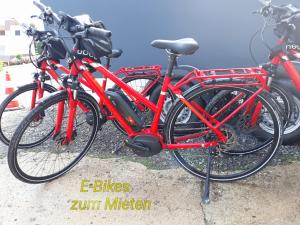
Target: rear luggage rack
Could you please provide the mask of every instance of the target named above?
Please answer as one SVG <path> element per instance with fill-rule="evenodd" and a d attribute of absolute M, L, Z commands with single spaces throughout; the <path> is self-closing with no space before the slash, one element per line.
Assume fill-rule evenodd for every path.
<path fill-rule="evenodd" d="M 201 70 L 195 70 L 189 73 L 176 84 L 176 87 L 180 87 L 184 85 L 188 84 L 194 81 L 193 83 L 194 85 L 196 80 L 203 88 L 220 86 L 220 87 L 224 86 L 228 86 L 229 83 L 231 87 L 232 86 L 245 86 L 245 84 L 249 84 L 246 86 L 265 86 L 266 84 L 268 74 L 265 69 L 259 68 L 235 68 L 231 69 L 223 69 Z"/>
<path fill-rule="evenodd" d="M 122 78 L 122 74 L 124 76 L 143 76 L 147 77 L 149 76 L 160 77 L 161 75 L 161 66 L 141 66 L 137 67 L 124 67 L 120 69 L 116 72 L 115 73 L 116 76 L 121 76 Z"/>

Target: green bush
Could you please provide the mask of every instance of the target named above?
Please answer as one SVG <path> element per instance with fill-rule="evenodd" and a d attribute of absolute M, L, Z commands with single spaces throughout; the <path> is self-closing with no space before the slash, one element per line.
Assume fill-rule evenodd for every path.
<path fill-rule="evenodd" d="M 16 57 L 17 60 L 20 61 L 22 60 L 22 57 L 19 53 Z"/>
<path fill-rule="evenodd" d="M 40 42 L 36 42 L 35 45 L 35 54 L 37 55 L 41 55 L 43 51 L 43 46 L 42 48 L 43 44 Z"/>

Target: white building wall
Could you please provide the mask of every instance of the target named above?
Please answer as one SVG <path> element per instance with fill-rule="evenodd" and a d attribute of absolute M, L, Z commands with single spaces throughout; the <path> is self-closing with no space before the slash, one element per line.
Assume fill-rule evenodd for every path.
<path fill-rule="evenodd" d="M 23 28 L 19 26 L 14 25 L 12 26 L 11 26 L 9 31 L 6 31 L 6 40 L 5 44 L 6 48 L 5 51 L 6 55 L 14 56 L 19 54 L 22 55 L 28 55 L 29 50 L 29 46 L 31 39 L 24 33 Z M 18 36 L 14 33 L 17 31 L 21 32 L 20 33 L 20 36 Z"/>
<path fill-rule="evenodd" d="M 29 45 L 31 41 L 31 38 L 30 38 L 26 35 L 22 29 L 22 27 L 17 25 L 12 25 L 9 30 L 5 30 L 5 34 L 4 36 L 0 35 L 0 57 L 3 58 L 10 58 L 8 57 L 19 55 L 17 54 L 24 55 L 28 55 L 29 49 Z M 16 35 L 15 31 L 20 31 L 20 36 Z"/>

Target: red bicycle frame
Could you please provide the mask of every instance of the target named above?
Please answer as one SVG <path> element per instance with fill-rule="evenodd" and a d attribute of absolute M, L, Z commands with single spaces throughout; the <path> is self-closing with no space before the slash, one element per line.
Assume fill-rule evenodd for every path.
<path fill-rule="evenodd" d="M 275 65 L 282 65 L 287 73 L 289 77 L 290 77 L 298 91 L 300 92 L 300 75 L 295 66 L 293 62 L 289 60 L 289 55 L 283 52 L 281 52 L 271 60 L 271 63 Z M 288 52 L 290 54 L 298 60 L 300 60 L 300 53 L 296 51 L 292 50 Z M 279 41 L 279 44 L 284 43 L 283 41 Z"/>
<path fill-rule="evenodd" d="M 83 79 L 88 83 L 93 91 L 98 95 L 105 106 L 112 115 L 109 119 L 116 119 L 131 138 L 132 137 L 143 134 L 156 136 L 160 141 L 164 149 L 170 149 L 168 150 L 195 148 L 216 146 L 220 142 L 226 142 L 227 140 L 224 134 L 220 131 L 220 127 L 237 114 L 242 108 L 246 106 L 262 92 L 267 88 L 266 84 L 267 74 L 263 69 L 255 68 L 250 68 L 223 70 L 214 70 L 207 71 L 195 70 L 187 75 L 175 85 L 171 84 L 171 78 L 165 75 L 160 96 L 156 105 L 118 78 L 114 73 L 110 72 L 107 68 L 96 62 L 85 57 L 82 61 L 76 59 L 71 66 L 70 73 L 71 76 L 77 76 L 81 74 Z M 174 93 L 210 130 L 216 134 L 217 140 L 207 142 L 191 143 L 179 143 L 180 141 L 191 138 L 191 136 L 180 137 L 180 139 L 177 139 L 175 144 L 166 144 L 164 141 L 163 136 L 159 131 L 159 121 L 166 95 L 168 90 Z M 239 87 L 259 87 L 255 93 L 222 121 L 220 122 L 216 120 L 217 114 L 213 115 L 210 115 L 200 106 L 192 102 L 187 101 L 182 95 L 181 87 L 193 80 L 197 80 L 202 88 L 215 87 L 226 87 L 230 86 Z M 154 112 L 154 118 L 150 128 L 146 128 L 137 133 L 133 129 L 118 111 L 106 95 L 103 87 L 99 84 L 85 65 L 86 64 L 91 66 L 97 71 L 102 74 L 105 78 L 110 80 L 118 86 L 134 101 L 139 102 Z M 242 81 L 248 81 L 248 83 L 243 82 L 231 84 L 215 84 L 206 82 L 221 78 L 228 79 L 234 79 Z M 69 122 L 70 126 L 67 127 L 67 139 L 69 143 L 72 141 L 73 123 Z M 72 96 L 72 91 L 68 87 L 68 92 L 70 101 L 78 101 Z M 208 76 L 206 72 L 223 72 L 223 75 L 212 75 Z M 74 118 L 74 109 L 70 108 L 68 119 Z M 201 136 L 205 135 L 207 131 L 196 135 Z M 70 107 L 76 107 L 75 104 L 70 104 Z"/>
<path fill-rule="evenodd" d="M 43 74 L 47 73 L 59 84 L 61 89 L 63 88 L 62 85 L 61 81 L 58 74 L 55 70 L 55 68 L 57 68 L 63 72 L 68 74 L 69 73 L 69 69 L 66 68 L 58 62 L 54 60 L 45 60 L 41 62 L 41 67 L 40 65 L 41 73 Z M 37 98 L 39 99 L 43 98 L 44 94 L 44 92 L 43 83 L 39 80 L 38 79 L 33 82 L 36 82 L 38 86 L 38 88 L 34 90 L 33 91 L 31 99 L 31 109 L 33 109 L 34 108 L 36 104 Z"/>

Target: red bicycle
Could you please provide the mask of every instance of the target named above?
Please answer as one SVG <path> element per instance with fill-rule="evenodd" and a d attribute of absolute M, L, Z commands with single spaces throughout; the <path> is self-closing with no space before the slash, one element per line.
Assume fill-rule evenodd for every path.
<path fill-rule="evenodd" d="M 65 58 L 66 52 L 62 43 L 51 31 L 38 31 L 28 26 L 26 32 L 30 36 L 32 36 L 36 42 L 44 43 L 42 47 L 43 51 L 40 57 L 34 63 L 33 61 L 31 51 L 30 53 L 32 64 L 41 71 L 36 73 L 33 76 L 33 82 L 20 87 L 6 98 L 0 105 L 0 139 L 4 144 L 9 145 L 11 137 L 20 120 L 32 109 L 33 109 L 39 100 L 53 92 L 57 91 L 57 88 L 45 82 L 52 80 L 51 78 L 60 86 L 62 86 L 62 78 L 59 73 L 64 73 L 68 74 L 69 70 L 60 64 L 60 60 Z M 21 105 L 19 110 L 15 111 L 11 111 L 7 110 L 7 106 L 13 101 L 18 101 Z M 20 147 L 29 148 L 39 144 L 39 142 L 35 142 L 31 143 L 28 143 L 24 145 L 20 144 Z M 51 44 L 56 45 L 59 50 L 54 52 Z M 29 48 L 31 50 L 31 44 Z"/>
<path fill-rule="evenodd" d="M 159 153 L 164 149 L 174 152 L 180 165 L 195 176 L 206 179 L 206 191 L 210 180 L 221 181 L 231 181 L 245 178 L 254 174 L 263 168 L 272 159 L 280 145 L 283 130 L 282 119 L 278 105 L 266 90 L 269 77 L 267 72 L 260 68 L 247 68 L 212 70 L 207 71 L 195 70 L 189 73 L 176 84 L 171 83 L 174 66 L 177 58 L 182 55 L 192 55 L 198 48 L 198 43 L 190 38 L 172 41 L 166 40 L 157 40 L 151 43 L 153 47 L 167 50 L 169 58 L 169 66 L 163 81 L 162 88 L 157 105 L 125 83 L 106 67 L 95 61 L 94 57 L 100 58 L 111 53 L 111 32 L 105 29 L 78 24 L 74 18 L 62 13 L 61 21 L 55 14 L 54 16 L 65 30 L 72 34 L 75 44 L 71 53 L 70 71 L 66 89 L 53 93 L 48 98 L 44 99 L 25 117 L 16 130 L 9 145 L 8 160 L 10 170 L 17 179 L 29 183 L 39 183 L 48 182 L 58 178 L 70 170 L 86 155 L 92 144 L 100 127 L 108 120 L 116 120 L 127 134 L 128 138 L 125 144 L 133 149 L 136 154 L 143 157 L 148 157 Z M 244 149 L 260 146 L 261 150 L 251 154 L 226 154 L 223 150 L 223 146 L 230 146 L 240 138 L 242 144 L 244 140 L 238 132 L 232 133 L 237 127 L 232 127 L 232 121 L 237 121 L 237 126 L 241 125 L 243 130 L 246 125 L 249 133 L 254 132 L 259 129 L 260 117 L 266 113 L 272 122 L 273 133 L 268 136 L 266 140 L 273 140 L 261 148 L 261 141 L 250 139 L 251 143 L 243 143 Z M 198 99 L 204 99 L 223 90 L 229 90 L 236 96 L 213 114 L 206 112 Z M 96 80 L 89 69 L 91 67 L 118 86 L 120 90 L 105 90 Z M 163 106 L 165 102 L 167 92 L 171 92 L 177 97 L 167 116 L 163 127 L 159 126 Z M 47 136 L 40 145 L 26 150 L 21 149 L 18 145 Z M 149 127 L 140 113 L 145 108 L 152 110 L 154 117 Z M 100 97 L 100 104 L 88 93 L 81 91 L 81 83 L 86 84 Z M 181 118 L 187 112 L 192 114 L 198 121 L 182 123 Z M 77 53 L 78 48 L 89 51 L 93 57 L 80 57 Z M 192 82 L 199 83 L 183 93 L 182 87 Z M 44 11 L 50 10 L 39 3 L 40 8 Z M 204 200 L 208 200 L 208 191 L 205 192 Z M 228 115 L 224 112 L 233 108 Z M 38 122 L 40 126 L 33 126 Z"/>
<path fill-rule="evenodd" d="M 284 111 L 286 116 L 286 124 L 283 139 L 286 144 L 290 144 L 298 140 L 297 136 L 299 124 L 298 121 L 299 114 L 298 105 L 296 97 L 293 98 L 291 92 L 295 95 L 299 92 L 300 76 L 296 66 L 300 58 L 299 52 L 300 48 L 299 29 L 297 29 L 300 25 L 300 9 L 290 4 L 279 6 L 272 5 L 270 1 L 261 1 L 264 7 L 255 13 L 262 15 L 265 19 L 265 23 L 261 31 L 262 40 L 270 52 L 270 61 L 262 66 L 270 76 L 268 84 L 272 93 Z M 213 112 L 235 96 L 229 91 L 224 91 L 219 93 L 210 101 L 205 110 Z M 275 35 L 279 38 L 278 42 L 274 47 L 270 47 L 263 39 L 263 35 L 267 26 L 275 27 L 274 31 Z M 267 115 L 263 117 L 260 125 L 261 129 L 257 134 L 260 137 L 265 137 L 272 133 L 272 126 Z M 296 100 L 294 104 L 294 99 Z"/>
<path fill-rule="evenodd" d="M 66 57 L 66 50 L 63 44 L 62 39 L 58 38 L 54 31 L 39 31 L 31 27 L 26 27 L 26 34 L 33 37 L 33 41 L 29 48 L 30 50 L 33 43 L 42 43 L 41 47 L 43 50 L 41 56 L 34 62 L 31 51 L 30 54 L 32 64 L 40 71 L 34 74 L 33 78 L 34 78 L 33 82 L 19 87 L 2 102 L 0 106 L 0 139 L 4 144 L 9 145 L 10 139 L 20 120 L 24 118 L 27 113 L 35 107 L 39 100 L 60 89 L 63 89 L 66 84 L 67 80 L 66 74 L 69 74 L 69 69 L 60 64 L 60 60 L 65 59 Z M 149 96 L 152 90 L 161 84 L 162 80 L 160 67 L 134 67 L 132 68 L 120 68 L 115 74 L 121 78 L 126 83 L 145 96 Z M 106 57 L 106 65 L 108 69 L 110 67 L 111 59 L 117 58 L 121 56 L 122 52 L 121 50 L 113 50 L 111 54 Z M 20 109 L 16 111 L 7 110 L 7 106 L 13 101 L 18 101 L 21 105 Z M 39 144 L 43 139 L 32 142 L 29 142 L 25 144 L 20 144 L 19 147 L 26 148 L 30 148 Z M 90 90 L 89 84 L 82 80 L 81 81 L 85 90 Z M 103 79 L 102 86 L 105 90 L 107 85 L 107 80 Z M 116 121 L 115 123 L 116 127 L 122 131 L 123 131 Z M 53 80 L 56 87 L 52 86 Z M 50 19 L 44 19 L 45 23 Z M 46 83 L 51 80 L 51 84 Z"/>

